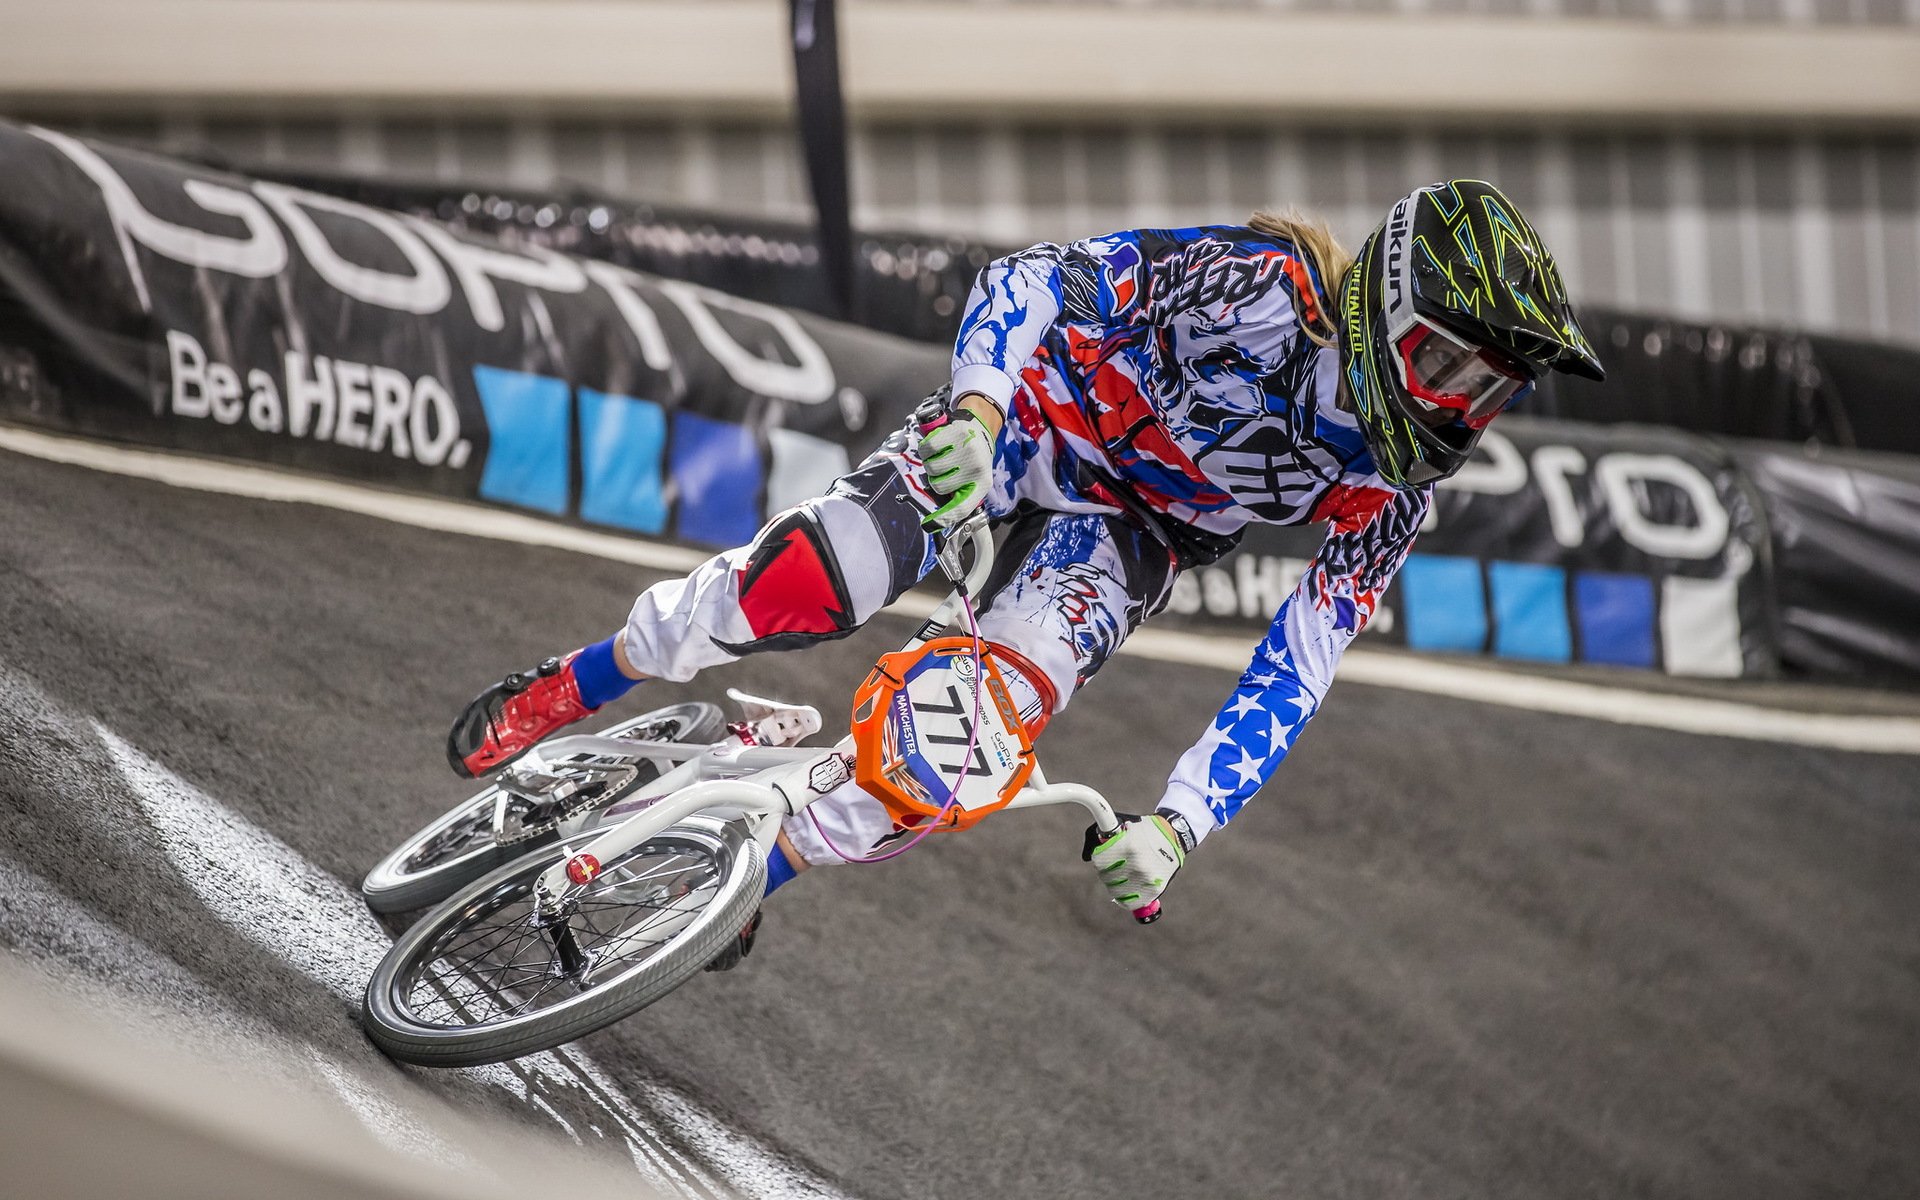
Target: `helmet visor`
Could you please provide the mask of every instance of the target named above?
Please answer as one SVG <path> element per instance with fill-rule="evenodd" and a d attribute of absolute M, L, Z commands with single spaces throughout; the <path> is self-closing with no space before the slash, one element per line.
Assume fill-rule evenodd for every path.
<path fill-rule="evenodd" d="M 1445 328 L 1417 314 L 1408 328 L 1396 341 L 1394 360 L 1400 379 L 1413 403 L 1407 415 L 1430 430 L 1458 422 L 1477 430 L 1531 387 L 1532 378 L 1524 369 L 1505 360 L 1494 351 L 1469 344 Z"/>

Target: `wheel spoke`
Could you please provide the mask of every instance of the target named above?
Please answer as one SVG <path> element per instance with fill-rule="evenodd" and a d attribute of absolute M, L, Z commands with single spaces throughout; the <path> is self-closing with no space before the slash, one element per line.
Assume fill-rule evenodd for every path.
<path fill-rule="evenodd" d="M 571 900 L 565 917 L 576 946 L 591 964 L 583 976 L 562 971 L 552 939 L 536 921 L 530 894 L 544 864 L 502 884 L 495 894 L 479 897 L 402 967 L 393 992 L 415 1019 L 440 1027 L 475 1028 L 561 1007 L 646 963 L 693 923 L 719 895 L 725 874 L 722 863 L 703 845 L 670 838 L 663 843 L 648 842 L 614 863 L 580 896 Z"/>

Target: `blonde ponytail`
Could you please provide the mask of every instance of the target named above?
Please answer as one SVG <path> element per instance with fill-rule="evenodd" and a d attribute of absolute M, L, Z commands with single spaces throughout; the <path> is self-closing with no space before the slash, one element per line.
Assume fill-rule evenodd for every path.
<path fill-rule="evenodd" d="M 1248 225 L 1258 232 L 1290 242 L 1307 260 L 1321 284 L 1321 290 L 1312 300 L 1322 320 L 1318 323 L 1304 322 L 1302 327 L 1308 338 L 1317 344 L 1330 347 L 1336 344 L 1337 328 L 1336 303 L 1339 284 L 1351 266 L 1353 258 L 1324 220 L 1290 209 L 1282 211 L 1257 210 Z"/>

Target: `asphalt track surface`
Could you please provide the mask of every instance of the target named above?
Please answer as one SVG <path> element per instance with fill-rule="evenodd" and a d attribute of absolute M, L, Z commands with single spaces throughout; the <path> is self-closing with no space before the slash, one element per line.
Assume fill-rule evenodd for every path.
<path fill-rule="evenodd" d="M 611 1154 L 606 1091 L 621 1090 L 685 1160 L 726 1146 L 673 1126 L 690 1105 L 769 1154 L 787 1181 L 767 1194 L 837 1193 L 850 1197 L 1913 1197 L 1920 1182 L 1920 757 L 1782 747 L 1476 705 L 1351 684 L 1338 687 L 1274 784 L 1182 872 L 1159 925 L 1139 929 L 1103 901 L 1077 854 L 1081 823 L 1062 810 L 1009 814 L 880 867 L 819 870 L 779 893 L 754 957 L 581 1044 L 596 1069 L 533 1079 L 517 1093 L 473 1076 L 387 1067 L 357 1029 L 351 981 L 373 948 L 330 941 L 340 892 L 400 836 L 464 793 L 440 758 L 445 721 L 487 679 L 613 630 L 647 573 L 597 559 L 432 533 L 316 508 L 201 494 L 0 453 L 0 945 L 65 973 L 82 1004 L 92 989 L 185 1008 L 210 995 L 251 1027 L 392 1077 L 396 1094 L 508 1113 Z M 1124 807 L 1144 805 L 1230 685 L 1217 671 L 1123 658 L 1092 684 L 1041 743 L 1050 776 L 1094 783 Z M 762 656 L 679 688 L 645 688 L 621 710 L 740 687 L 841 711 L 864 668 L 909 629 L 886 616 L 866 635 L 799 654 Z M 266 917 L 269 937 L 224 909 L 241 884 L 300 872 L 315 902 Z M 216 863 L 228 827 L 261 831 L 296 870 Z M 183 823 L 134 793 L 153 778 L 199 805 Z M 192 883 L 194 859 L 231 888 Z"/>

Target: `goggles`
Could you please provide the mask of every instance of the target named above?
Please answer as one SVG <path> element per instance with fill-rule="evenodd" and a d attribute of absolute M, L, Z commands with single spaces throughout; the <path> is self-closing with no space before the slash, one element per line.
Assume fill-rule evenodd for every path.
<path fill-rule="evenodd" d="M 1533 386 L 1531 375 L 1491 349 L 1475 346 L 1421 315 L 1414 315 L 1411 324 L 1396 338 L 1394 360 L 1401 384 L 1417 404 L 1407 415 L 1430 430 L 1459 422 L 1474 430 L 1482 429 L 1494 416 Z"/>

